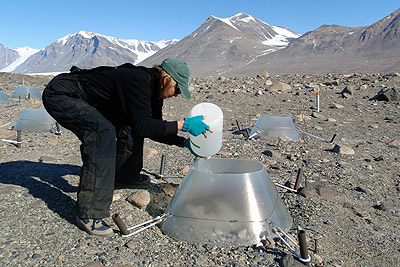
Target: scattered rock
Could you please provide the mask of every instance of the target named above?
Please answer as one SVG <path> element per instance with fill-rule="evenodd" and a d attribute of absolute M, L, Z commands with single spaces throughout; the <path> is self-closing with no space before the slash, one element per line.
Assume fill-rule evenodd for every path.
<path fill-rule="evenodd" d="M 342 93 L 342 97 L 347 98 L 352 98 L 353 96 L 354 91 L 354 87 L 352 86 L 347 86 L 342 90 L 341 95 Z"/>
<path fill-rule="evenodd" d="M 273 83 L 268 89 L 270 91 L 291 91 L 292 89 L 291 85 L 289 85 L 289 84 L 278 81 L 278 82 Z"/>
<path fill-rule="evenodd" d="M 98 262 L 90 262 L 85 264 L 81 267 L 104 267 L 104 265 Z"/>
<path fill-rule="evenodd" d="M 342 109 L 344 108 L 344 106 L 340 104 L 334 103 L 333 103 L 331 107 L 331 108 Z"/>
<path fill-rule="evenodd" d="M 169 184 L 165 184 L 162 189 L 164 193 L 168 196 L 172 197 L 175 193 L 177 189 Z"/>
<path fill-rule="evenodd" d="M 392 89 L 388 89 L 384 91 L 380 91 L 377 95 L 370 99 L 370 100 L 387 101 L 393 101 L 397 102 L 400 101 L 400 96 L 397 90 L 393 88 Z"/>
<path fill-rule="evenodd" d="M 266 80 L 265 83 L 266 86 L 270 86 L 274 83 L 270 80 Z"/>
<path fill-rule="evenodd" d="M 387 210 L 387 208 L 384 202 L 380 203 L 379 203 L 375 205 L 374 206 L 375 209 L 385 211 Z"/>
<path fill-rule="evenodd" d="M 333 80 L 335 81 L 327 81 L 323 82 L 324 85 L 329 86 L 339 86 L 339 81 L 337 80 Z"/>
<path fill-rule="evenodd" d="M 331 151 L 335 153 L 341 154 L 344 155 L 354 155 L 355 153 L 355 152 L 351 147 L 343 145 L 338 145 L 336 144 Z"/>
<path fill-rule="evenodd" d="M 151 200 L 151 198 L 150 193 L 146 190 L 139 190 L 127 198 L 127 201 L 133 205 L 140 209 L 145 210 L 146 208 L 149 204 Z"/>
<path fill-rule="evenodd" d="M 39 158 L 39 162 L 53 162 L 57 161 L 57 159 L 49 156 L 44 155 Z"/>
<path fill-rule="evenodd" d="M 308 183 L 305 187 L 300 190 L 299 194 L 307 198 L 319 196 L 327 196 L 332 195 L 336 193 L 336 190 L 332 189 L 333 188 L 328 187 L 321 183 Z"/>
<path fill-rule="evenodd" d="M 58 141 L 55 139 L 50 139 L 48 142 L 49 145 L 53 146 L 57 146 L 58 145 Z"/>
<path fill-rule="evenodd" d="M 321 256 L 317 254 L 313 254 L 315 255 L 312 255 L 311 261 L 314 265 L 316 267 L 322 267 L 323 265 L 323 260 Z"/>
<path fill-rule="evenodd" d="M 11 130 L 0 129 L 0 137 L 6 139 L 12 139 L 16 138 L 16 132 Z M 0 123 L 1 125 L 1 121 Z"/>
<path fill-rule="evenodd" d="M 190 167 L 188 166 L 183 167 L 180 171 L 180 173 L 183 173 L 181 174 L 186 175 L 190 169 Z"/>
<path fill-rule="evenodd" d="M 393 147 L 400 148 L 400 141 L 397 139 L 394 140 L 388 143 L 389 146 Z"/>
<path fill-rule="evenodd" d="M 301 114 L 297 114 L 299 115 L 296 115 L 296 120 L 301 122 L 310 120 L 313 119 L 309 116 Z"/>
<path fill-rule="evenodd" d="M 270 77 L 269 73 L 265 70 L 261 70 L 257 75 L 257 77 L 264 78 L 268 78 Z"/>
<path fill-rule="evenodd" d="M 261 153 L 269 157 L 274 158 L 279 158 L 277 159 L 281 158 L 281 154 L 279 152 L 271 150 L 266 150 Z"/>
<path fill-rule="evenodd" d="M 371 195 L 373 194 L 372 190 L 367 187 L 363 186 L 358 186 L 354 189 L 357 191 L 362 192 L 366 194 Z"/>
<path fill-rule="evenodd" d="M 148 159 L 151 158 L 152 158 L 158 154 L 158 151 L 156 149 L 152 148 L 144 147 L 143 152 L 143 157 Z"/>
<path fill-rule="evenodd" d="M 117 193 L 114 192 L 112 201 L 116 201 L 121 199 L 121 197 L 122 199 L 121 194 Z"/>
<path fill-rule="evenodd" d="M 308 198 L 278 190 L 296 225 L 301 225 L 307 232 L 310 240 L 320 236 L 320 254 L 326 266 L 391 266 L 397 251 L 398 232 L 390 230 L 397 227 L 400 195 L 398 117 L 399 105 L 395 102 L 368 101 L 382 88 L 400 88 L 400 77 L 379 74 L 283 75 L 266 78 L 247 77 L 193 78 L 190 89 L 196 103 L 211 101 L 219 105 L 224 112 L 223 147 L 215 158 L 249 158 L 261 161 L 271 176 L 271 181 L 282 184 L 288 181 L 292 189 L 298 168 L 302 167 L 309 183 L 323 183 L 328 189 L 321 188 L 313 193 L 316 197 Z M 0 206 L 3 228 L 7 234 L 1 237 L 2 251 L 0 261 L 3 265 L 56 266 L 68 265 L 77 266 L 92 262 L 114 267 L 121 263 L 137 266 L 260 266 L 276 266 L 285 253 L 294 256 L 277 240 L 276 246 L 261 253 L 250 246 L 231 246 L 227 248 L 216 244 L 204 245 L 181 242 L 163 234 L 156 226 L 131 238 L 122 239 L 117 235 L 105 239 L 87 235 L 73 224 L 76 189 L 79 184 L 80 142 L 71 132 L 67 131 L 58 136 L 53 133 L 23 133 L 23 145 L 20 149 L 11 143 L 0 142 Z M 166 179 L 171 186 L 178 186 L 182 180 L 178 178 L 152 179 L 152 183 L 137 189 L 127 188 L 116 189 L 111 209 L 120 213 L 128 227 L 163 214 L 172 197 L 172 192 L 162 189 Z M 275 142 L 260 140 L 247 140 L 245 130 L 237 131 L 235 120 L 239 121 L 243 129 L 251 129 L 261 115 L 287 115 L 294 116 L 297 129 L 329 140 L 333 133 L 338 135 L 336 143 L 348 145 L 358 152 L 350 156 L 326 152 L 335 146 L 313 138 L 306 138 L 300 142 L 281 142 L 278 148 Z M 147 173 L 158 173 L 162 153 L 168 156 L 166 167 L 168 174 L 184 176 L 195 158 L 185 149 L 147 140 L 144 146 L 155 149 L 146 155 L 143 168 Z M 32 101 L 11 99 L 11 104 L 0 105 L 0 126 L 17 119 L 21 110 L 27 108 L 42 108 L 40 103 L 34 106 Z M 187 116 L 191 106 L 179 97 L 164 102 L 165 120 L 175 120 Z M 152 199 L 143 212 L 125 200 L 139 189 L 146 188 Z M 10 83 L 8 78 L 17 74 L 0 73 L 0 86 L 10 95 L 17 83 Z M 278 81 L 291 85 L 294 92 L 271 92 L 266 89 Z M 343 99 L 339 92 L 346 86 L 354 86 L 353 99 Z M 317 114 L 315 108 L 315 91 L 321 91 L 321 107 L 330 107 Z M 1 128 L 9 135 L 0 138 L 15 139 L 16 133 L 10 124 Z M 49 164 L 37 162 L 41 155 L 54 156 L 58 160 Z M 235 236 L 244 238 L 249 234 L 240 229 Z M 106 222 L 116 230 L 111 218 L 105 218 Z M 263 96 L 253 96 L 258 90 L 262 90 Z M 331 194 L 333 189 L 338 193 L 329 197 L 322 197 Z M 262 151 L 269 151 L 272 157 L 264 155 Z M 376 248 L 386 253 L 374 254 Z M 320 119 L 311 117 L 311 112 L 315 112 L 314 117 L 325 116 Z M 320 263 L 313 258 L 313 267 Z M 274 157 L 274 150 L 282 156 Z M 333 117 L 337 122 L 327 123 Z M 314 244 L 310 241 L 309 246 L 312 250 Z M 294 228 L 288 231 L 293 234 Z M 337 85 L 330 81 L 338 81 Z"/>
<path fill-rule="evenodd" d="M 305 265 L 299 261 L 296 257 L 290 254 L 286 254 L 281 260 L 280 265 L 282 267 L 304 267 Z"/>
<path fill-rule="evenodd" d="M 314 118 L 325 119 L 326 118 L 322 113 L 318 112 L 313 112 L 311 116 Z"/>

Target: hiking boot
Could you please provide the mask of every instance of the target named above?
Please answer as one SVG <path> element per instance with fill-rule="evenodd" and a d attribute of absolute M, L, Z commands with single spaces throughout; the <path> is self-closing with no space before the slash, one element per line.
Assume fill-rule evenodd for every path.
<path fill-rule="evenodd" d="M 115 187 L 120 187 L 118 188 L 125 187 L 132 187 L 144 185 L 148 184 L 150 181 L 150 177 L 146 175 L 142 174 L 138 175 L 137 179 L 133 180 L 120 180 L 116 178 L 115 183 Z"/>
<path fill-rule="evenodd" d="M 94 235 L 106 237 L 112 237 L 114 233 L 112 229 L 101 219 L 82 219 L 78 217 L 76 218 L 77 222 L 77 226 L 81 229 L 85 231 L 89 234 Z"/>

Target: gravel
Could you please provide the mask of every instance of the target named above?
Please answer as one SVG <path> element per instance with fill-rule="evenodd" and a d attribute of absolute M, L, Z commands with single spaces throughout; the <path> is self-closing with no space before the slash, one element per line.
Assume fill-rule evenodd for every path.
<path fill-rule="evenodd" d="M 369 100 L 384 89 L 400 90 L 400 74 L 375 74 L 341 75 L 292 75 L 263 78 L 244 78 L 192 79 L 192 102 L 182 101 L 181 96 L 164 101 L 164 118 L 168 120 L 182 119 L 196 103 L 210 102 L 219 106 L 224 114 L 223 147 L 214 157 L 251 159 L 261 161 L 275 183 L 293 186 L 299 169 L 303 171 L 303 185 L 317 183 L 326 189 L 309 197 L 293 193 L 282 188 L 278 190 L 294 221 L 290 234 L 296 237 L 298 228 L 306 231 L 309 254 L 313 257 L 312 266 L 400 266 L 400 156 L 398 142 L 400 138 L 399 102 Z M 23 132 L 21 149 L 8 142 L 0 142 L 0 265 L 21 266 L 265 266 L 291 266 L 299 262 L 291 260 L 292 253 L 278 241 L 274 244 L 222 247 L 212 244 L 190 244 L 165 236 L 157 226 L 128 238 L 122 238 L 111 218 L 105 219 L 116 232 L 112 238 L 101 238 L 88 235 L 76 227 L 74 209 L 81 162 L 78 139 L 68 130 L 60 135 L 48 132 L 32 133 Z M 150 186 L 140 188 L 115 190 L 111 213 L 118 213 L 128 227 L 149 220 L 162 213 L 170 198 L 161 195 L 164 184 L 179 186 L 181 178 L 156 179 L 155 174 L 159 172 L 162 153 L 166 155 L 165 175 L 184 176 L 194 159 L 188 150 L 145 140 L 146 156 L 144 170 L 153 180 Z M 245 128 L 252 128 L 260 115 L 290 115 L 293 119 L 302 139 L 299 143 L 274 140 L 247 140 Z M 10 104 L 0 104 L 0 139 L 16 139 L 16 132 L 12 130 L 22 110 L 28 108 L 43 108 L 40 100 L 10 99 Z M 22 74 L 0 73 L 0 88 L 10 97 L 17 85 L 22 83 Z M 135 207 L 125 199 L 141 189 L 149 190 L 153 202 L 144 210 Z M 25 76 L 25 86 L 38 86 L 41 92 L 51 78 L 46 76 Z M 268 89 L 279 81 L 291 86 L 280 86 L 278 91 Z M 320 92 L 320 113 L 316 109 L 316 92 Z M 351 89 L 351 98 L 342 94 L 344 88 Z M 344 148 L 351 149 L 352 153 L 342 153 Z M 335 136 L 333 144 L 323 141 L 329 141 Z M 335 144 L 342 148 L 333 150 Z"/>

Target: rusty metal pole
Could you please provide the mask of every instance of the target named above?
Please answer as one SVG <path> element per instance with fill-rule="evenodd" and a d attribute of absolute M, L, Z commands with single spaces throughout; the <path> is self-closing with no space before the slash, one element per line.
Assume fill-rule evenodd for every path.
<path fill-rule="evenodd" d="M 164 176 L 165 169 L 166 155 L 164 154 L 162 154 L 161 161 L 160 171 L 158 177 L 159 178 L 165 177 Z"/>
<path fill-rule="evenodd" d="M 281 137 L 280 139 L 279 137 L 278 142 L 276 145 L 276 147 L 279 147 L 281 141 Z"/>
<path fill-rule="evenodd" d="M 250 135 L 249 129 L 247 127 L 246 129 L 246 137 L 247 139 Z"/>
<path fill-rule="evenodd" d="M 21 134 L 21 130 L 17 130 L 17 148 L 21 148 L 21 143 L 22 139 Z"/>
<path fill-rule="evenodd" d="M 238 120 L 236 120 L 236 124 L 239 132 L 240 130 L 241 132 L 241 128 L 239 124 Z"/>
<path fill-rule="evenodd" d="M 60 126 L 58 122 L 56 122 L 56 135 L 61 135 L 61 131 Z"/>
<path fill-rule="evenodd" d="M 299 168 L 298 173 L 297 171 L 297 176 L 295 184 L 294 189 L 297 190 L 299 189 L 303 176 L 303 172 L 302 168 Z"/>
<path fill-rule="evenodd" d="M 123 235 L 128 235 L 129 233 L 129 232 L 126 227 L 122 220 L 119 216 L 118 213 L 116 213 L 112 215 L 112 218 L 118 227 L 122 234 Z"/>
<path fill-rule="evenodd" d="M 337 134 L 334 134 L 330 142 L 331 143 L 333 143 L 334 139 L 335 139 Z"/>
<path fill-rule="evenodd" d="M 305 260 L 309 258 L 308 254 L 307 243 L 306 239 L 305 232 L 304 230 L 299 230 L 298 233 L 298 237 L 300 249 L 300 254 L 301 258 Z M 304 265 L 310 266 L 310 262 L 303 262 Z"/>

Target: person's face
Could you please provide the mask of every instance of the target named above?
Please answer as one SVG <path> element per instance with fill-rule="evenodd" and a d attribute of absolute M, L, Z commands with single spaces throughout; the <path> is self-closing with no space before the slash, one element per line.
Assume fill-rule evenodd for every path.
<path fill-rule="evenodd" d="M 166 76 L 165 78 L 164 76 L 163 81 L 164 86 L 161 92 L 161 97 L 162 99 L 166 99 L 172 97 L 174 97 L 178 95 L 180 91 L 178 87 L 178 84 L 176 83 L 172 86 L 168 86 Z"/>

